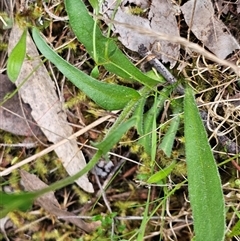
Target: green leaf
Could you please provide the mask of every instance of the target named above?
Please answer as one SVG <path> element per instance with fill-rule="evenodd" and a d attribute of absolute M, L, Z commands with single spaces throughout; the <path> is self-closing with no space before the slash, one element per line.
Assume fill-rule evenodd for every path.
<path fill-rule="evenodd" d="M 229 232 L 227 236 L 231 238 L 233 238 L 235 236 L 239 236 L 240 234 L 240 220 L 237 221 L 237 222 L 233 227 L 231 231 L 232 232 Z"/>
<path fill-rule="evenodd" d="M 99 11 L 99 0 L 89 0 L 90 3 L 93 8 L 95 13 L 98 13 Z"/>
<path fill-rule="evenodd" d="M 156 173 L 155 173 L 150 177 L 149 178 L 147 181 L 147 183 L 158 183 L 167 177 L 171 172 L 172 171 L 176 164 L 175 160 L 174 162 L 173 162 L 167 167 L 161 170 Z"/>
<path fill-rule="evenodd" d="M 186 156 L 188 176 L 190 202 L 193 213 L 195 237 L 195 241 L 220 241 L 224 239 L 225 225 L 225 221 L 224 202 L 220 179 L 216 164 L 208 140 L 207 135 L 195 102 L 194 96 L 189 86 L 185 91 L 184 106 L 184 123 L 186 151 Z"/>
<path fill-rule="evenodd" d="M 171 121 L 171 123 L 160 145 L 159 144 L 159 148 L 163 150 L 167 157 L 170 157 L 171 155 L 172 149 L 174 142 L 175 137 L 179 127 L 180 122 L 180 118 L 179 114 L 182 110 L 182 106 L 180 102 L 178 100 L 177 102 L 173 107 L 173 114 L 175 115 Z"/>
<path fill-rule="evenodd" d="M 158 98 L 157 96 L 156 104 L 149 110 L 144 114 L 143 123 L 143 134 L 141 138 L 139 140 L 139 144 L 143 146 L 146 153 L 150 156 L 151 156 L 152 148 L 152 137 L 151 132 L 156 130 L 154 130 L 152 129 L 153 125 L 153 122 L 157 120 L 155 120 L 155 116 L 157 116 L 162 109 L 164 105 L 165 100 L 167 99 L 171 91 L 172 91 L 171 86 L 167 86 L 160 92 Z M 157 106 L 157 108 L 154 107 Z"/>
<path fill-rule="evenodd" d="M 0 191 L 0 218 L 4 217 L 10 212 L 18 209 L 24 211 L 30 208 L 35 198 L 36 198 L 50 191 L 54 191 L 72 183 L 77 179 L 92 169 L 96 164 L 101 157 L 101 156 L 106 154 L 112 147 L 114 145 L 119 141 L 123 134 L 135 124 L 137 118 L 131 118 L 125 122 L 120 125 L 117 131 L 109 133 L 101 143 L 95 144 L 99 149 L 93 157 L 85 167 L 75 175 L 68 177 L 53 184 L 41 190 L 35 192 L 31 192 L 14 194 L 6 194 Z"/>
<path fill-rule="evenodd" d="M 105 83 L 97 80 L 89 76 L 83 72 L 71 65 L 52 50 L 46 43 L 40 35 L 39 31 L 35 27 L 32 31 L 33 38 L 40 52 L 58 68 L 72 83 L 80 89 L 88 96 L 100 106 L 105 109 L 110 110 L 116 110 L 124 108 L 128 104 L 130 100 L 136 100 L 141 97 L 138 92 L 133 89 L 123 86 Z"/>
<path fill-rule="evenodd" d="M 102 65 L 109 71 L 118 75 L 124 78 L 136 80 L 148 86 L 152 86 L 157 84 L 159 82 L 145 75 L 131 63 L 127 57 L 122 53 L 113 40 L 103 36 L 99 27 L 95 25 L 93 18 L 89 15 L 88 11 L 82 0 L 65 0 L 66 9 L 69 17 L 69 21 L 73 31 L 77 37 L 80 42 L 83 43 L 86 49 L 90 55 L 94 58 L 97 63 Z"/>
<path fill-rule="evenodd" d="M 95 66 L 92 70 L 90 76 L 97 79 L 97 77 L 98 79 L 100 74 L 99 71 L 98 66 Z"/>
<path fill-rule="evenodd" d="M 21 70 L 23 62 L 25 58 L 26 52 L 26 42 L 27 30 L 25 29 L 21 37 L 16 45 L 12 50 L 8 59 L 7 66 L 7 74 L 10 80 L 14 83 L 17 79 Z"/>
<path fill-rule="evenodd" d="M 7 194 L 3 192 L 0 192 L 0 218 L 2 218 L 6 216 L 9 212 L 17 210 L 26 211 L 31 208 L 33 201 L 37 196 L 37 194 L 33 193 L 23 193 L 25 192 L 17 193 Z"/>
<path fill-rule="evenodd" d="M 144 133 L 143 132 L 143 119 L 144 107 L 147 99 L 151 91 L 151 89 L 146 86 L 139 90 L 141 97 L 136 103 L 134 107 L 134 110 L 132 114 L 132 117 L 136 117 L 136 123 L 135 125 L 138 133 L 141 137 Z"/>
<path fill-rule="evenodd" d="M 139 135 L 142 136 L 143 134 L 143 120 L 144 106 L 146 102 L 146 98 L 145 97 L 147 96 L 143 96 L 138 102 L 136 107 L 132 116 L 136 117 L 136 128 Z"/>
<path fill-rule="evenodd" d="M 117 143 L 125 132 L 129 129 L 134 126 L 136 122 L 136 118 L 130 118 L 130 119 L 126 121 L 119 125 L 118 129 L 114 132 L 110 132 L 110 134 L 106 136 L 104 140 L 100 143 L 96 144 L 93 145 L 98 148 L 102 153 L 104 155 Z"/>

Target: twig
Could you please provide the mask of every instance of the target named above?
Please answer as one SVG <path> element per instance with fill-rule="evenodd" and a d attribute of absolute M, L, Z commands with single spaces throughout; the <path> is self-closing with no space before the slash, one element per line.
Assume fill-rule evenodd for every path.
<path fill-rule="evenodd" d="M 146 57 L 147 61 L 156 68 L 156 69 L 166 80 L 169 84 L 176 84 L 177 82 L 177 80 L 168 70 L 156 57 L 151 51 L 148 51 L 146 47 L 142 44 L 139 47 L 138 51 L 139 53 L 142 57 Z M 184 93 L 184 88 L 180 85 L 178 85 L 176 89 L 178 93 L 180 93 L 182 96 Z"/>

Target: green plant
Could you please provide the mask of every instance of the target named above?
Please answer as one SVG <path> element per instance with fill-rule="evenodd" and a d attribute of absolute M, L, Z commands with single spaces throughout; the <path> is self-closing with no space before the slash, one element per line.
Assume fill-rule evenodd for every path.
<path fill-rule="evenodd" d="M 223 240 L 225 228 L 225 215 L 223 193 L 222 193 L 220 177 L 218 172 L 216 163 L 213 156 L 202 121 L 195 102 L 192 90 L 188 87 L 186 90 L 184 102 L 184 123 L 186 146 L 186 157 L 188 173 L 188 183 L 191 206 L 193 210 L 194 224 L 194 228 L 196 236 L 196 240 Z"/>
<path fill-rule="evenodd" d="M 144 86 L 139 91 L 123 86 L 104 83 L 97 80 L 83 73 L 68 63 L 55 53 L 46 43 L 41 36 L 37 28 L 33 27 L 32 32 L 33 38 L 40 52 L 60 70 L 68 79 L 101 107 L 109 110 L 122 109 L 122 113 L 108 132 L 102 142 L 95 144 L 98 150 L 86 167 L 81 170 L 78 174 L 53 184 L 49 187 L 35 193 L 19 194 L 11 194 L 15 201 L 9 206 L 8 200 L 9 196 L 4 194 L 0 204 L 4 209 L 3 215 L 12 210 L 18 207 L 22 207 L 25 202 L 30 205 L 33 199 L 51 190 L 55 190 L 71 183 L 77 178 L 93 168 L 97 161 L 113 147 L 130 128 L 135 127 L 140 137 L 139 143 L 143 146 L 145 151 L 149 157 L 151 173 L 153 173 L 154 169 L 157 147 L 157 125 L 156 120 L 158 115 L 163 108 L 165 100 L 168 99 L 172 90 L 172 86 L 168 86 L 164 88 L 159 92 L 156 87 L 163 79 L 157 81 L 145 75 L 134 66 L 119 49 L 113 40 L 102 35 L 101 31 L 97 24 L 89 14 L 83 2 L 79 0 L 66 0 L 65 2 L 70 24 L 79 41 L 84 44 L 88 52 L 95 61 L 97 66 L 101 65 L 111 72 L 119 76 L 142 84 Z M 212 241 L 219 240 L 223 240 L 225 227 L 224 203 L 220 180 L 215 161 L 207 139 L 206 133 L 195 102 L 193 93 L 191 89 L 187 86 L 183 104 L 182 101 L 170 100 L 172 105 L 171 108 L 175 116 L 171 121 L 168 131 L 159 146 L 164 151 L 167 156 L 171 155 L 174 139 L 178 129 L 180 121 L 180 113 L 184 110 L 184 128 L 186 148 L 186 157 L 188 173 L 188 178 L 190 202 L 193 210 L 195 238 L 196 241 L 207 240 Z M 148 223 L 150 192 L 149 193 L 142 223 L 137 235 L 137 240 L 143 240 L 144 232 Z M 175 165 L 174 163 L 169 167 L 152 176 L 148 180 L 149 183 L 157 182 L 165 178 L 171 171 Z M 144 107 L 150 94 L 154 98 L 153 104 L 148 111 L 144 113 Z M 22 40 L 17 48 L 23 47 L 24 44 Z M 13 79 L 17 77 L 17 73 L 13 73 Z M 9 68 L 10 73 L 15 70 Z M 14 56 L 9 61 L 16 59 Z M 18 67 L 22 64 L 18 61 Z"/>

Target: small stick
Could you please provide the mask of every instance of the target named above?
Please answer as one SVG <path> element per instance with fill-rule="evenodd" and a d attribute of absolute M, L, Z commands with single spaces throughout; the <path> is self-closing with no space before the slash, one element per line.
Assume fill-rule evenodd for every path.
<path fill-rule="evenodd" d="M 139 53 L 142 57 L 146 57 L 147 61 L 153 66 L 154 66 L 159 73 L 164 77 L 169 84 L 176 84 L 177 82 L 177 80 L 168 70 L 156 57 L 151 51 L 148 51 L 146 47 L 142 44 L 139 47 L 138 51 Z M 184 95 L 184 88 L 180 85 L 178 85 L 176 89 L 179 94 Z"/>

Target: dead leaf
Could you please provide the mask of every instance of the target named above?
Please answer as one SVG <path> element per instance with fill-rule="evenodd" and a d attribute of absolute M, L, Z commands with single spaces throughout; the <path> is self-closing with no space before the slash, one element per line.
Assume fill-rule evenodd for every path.
<path fill-rule="evenodd" d="M 31 115 L 31 109 L 29 105 L 24 103 L 20 104 L 20 100 L 17 92 L 13 97 L 7 100 L 0 108 L 0 129 L 1 129 L 16 135 L 28 136 L 32 136 L 33 134 L 37 136 L 42 136 L 43 134 L 41 130 L 37 125 L 33 119 Z M 0 73 L 0 102 L 4 101 L 4 97 L 8 94 L 12 93 L 16 88 L 14 84 L 9 80 L 7 76 Z M 25 116 L 26 116 L 28 120 L 25 120 Z M 23 113 L 24 110 L 24 115 Z"/>
<path fill-rule="evenodd" d="M 8 216 L 5 217 L 0 219 L 0 230 L 4 237 L 6 241 L 10 241 L 10 239 L 8 238 L 6 230 L 7 228 L 5 227 L 8 221 L 10 220 Z M 13 224 L 10 225 L 13 226 Z"/>
<path fill-rule="evenodd" d="M 152 0 L 151 5 L 147 5 L 146 1 L 135 0 L 129 1 L 123 1 L 118 7 L 115 0 L 109 0 L 105 1 L 102 7 L 102 10 L 104 17 L 112 19 L 114 16 L 114 20 L 123 23 L 131 23 L 132 25 L 140 27 L 154 31 L 164 33 L 171 35 L 179 36 L 179 33 L 176 20 L 175 13 L 172 3 L 164 0 Z M 119 39 L 125 47 L 131 50 L 136 52 L 138 51 L 138 47 L 142 44 L 153 51 L 164 63 L 170 62 L 171 68 L 174 67 L 179 57 L 179 53 L 180 45 L 175 43 L 171 43 L 166 41 L 158 40 L 154 37 L 143 35 L 140 33 L 131 29 L 125 27 L 124 25 L 114 24 L 113 31 L 120 35 Z M 144 11 L 150 7 L 148 17 L 145 18 L 131 14 L 135 10 L 131 8 L 131 4 L 135 4 L 136 6 L 140 8 Z M 117 8 L 116 14 L 115 12 L 115 8 Z"/>
<path fill-rule="evenodd" d="M 239 15 L 240 11 L 240 2 L 238 2 L 237 5 L 237 12 Z"/>
<path fill-rule="evenodd" d="M 17 87 L 24 81 L 27 76 L 31 76 L 28 79 L 19 90 L 19 94 L 25 103 L 29 104 L 32 110 L 31 114 L 34 119 L 50 142 L 57 143 L 63 139 L 70 137 L 73 131 L 67 121 L 67 117 L 65 113 L 62 109 L 62 107 L 56 92 L 54 84 L 49 75 L 47 70 L 40 59 L 37 49 L 28 33 L 27 40 L 27 54 L 28 58 L 24 61 L 21 71 L 16 82 Z M 56 148 L 55 151 L 69 175 L 74 175 L 85 167 L 86 163 L 83 153 L 79 149 L 76 140 L 72 140 Z M 8 52 L 10 53 L 13 48 L 21 37 L 23 31 L 16 25 L 14 25 L 9 38 Z M 88 192 L 94 192 L 92 184 L 89 181 L 86 174 L 75 181 L 83 189 Z"/>
<path fill-rule="evenodd" d="M 175 12 L 172 4 L 170 1 L 162 0 L 153 0 L 150 8 L 149 15 L 150 27 L 151 25 L 152 30 L 159 32 L 176 36 L 180 36 L 175 14 Z M 158 57 L 164 63 L 170 62 L 171 63 L 170 67 L 173 68 L 175 65 L 179 57 L 180 46 L 179 44 L 173 43 L 166 41 L 160 41 L 158 40 L 154 45 L 154 49 L 152 50 Z M 158 49 L 158 42 L 160 46 L 160 47 L 159 51 Z"/>
<path fill-rule="evenodd" d="M 55 197 L 54 192 L 53 193 L 52 191 L 47 193 L 36 199 L 35 203 L 43 208 L 48 212 L 66 221 L 72 223 L 86 232 L 89 233 L 95 230 L 99 224 L 96 222 L 91 223 L 87 223 L 80 219 L 76 215 L 72 213 L 61 209 L 60 205 Z M 43 182 L 35 175 L 29 173 L 23 170 L 20 171 L 22 184 L 23 185 L 26 191 L 35 191 L 40 190 L 47 187 L 47 185 Z"/>
<path fill-rule="evenodd" d="M 224 59 L 236 49 L 240 49 L 240 46 L 236 40 L 229 32 L 226 26 L 222 22 L 221 20 L 217 19 L 214 15 L 214 10 L 211 0 L 206 0 L 196 1 L 196 6 L 194 7 L 195 0 L 190 0 L 184 4 L 181 8 L 183 14 L 186 22 L 196 37 L 203 42 L 204 45 L 215 54 L 218 58 Z"/>

